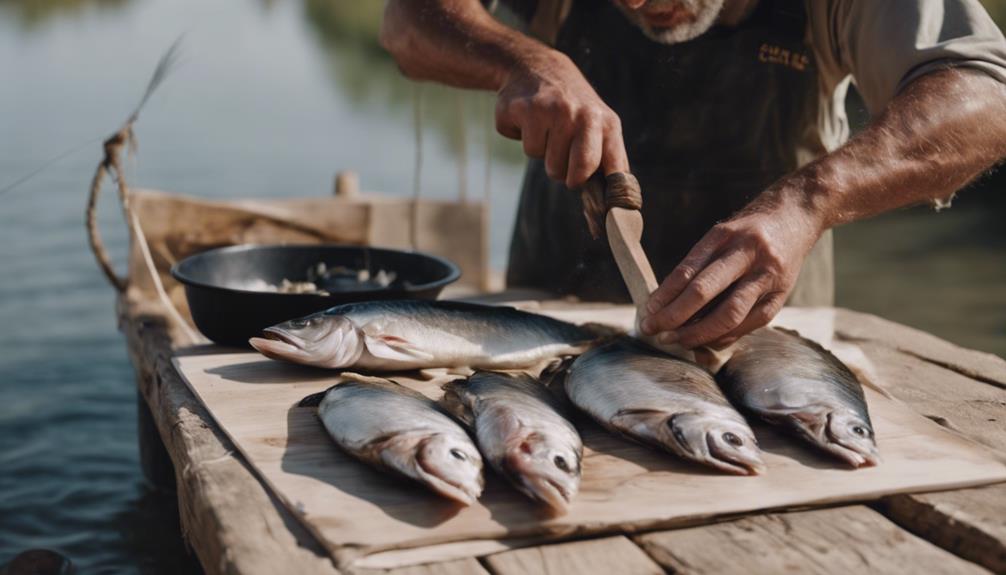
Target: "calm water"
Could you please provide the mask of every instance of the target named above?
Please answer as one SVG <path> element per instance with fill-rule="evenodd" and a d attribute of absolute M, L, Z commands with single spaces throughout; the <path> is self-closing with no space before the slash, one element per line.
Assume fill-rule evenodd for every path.
<path fill-rule="evenodd" d="M 87 248 L 82 223 L 86 189 L 100 151 L 96 139 L 113 131 L 131 110 L 161 52 L 182 32 L 187 33 L 182 65 L 151 101 L 136 127 L 141 149 L 131 174 L 131 183 L 208 197 L 324 195 L 330 193 L 334 171 L 347 167 L 359 171 L 364 188 L 394 194 L 411 193 L 414 150 L 412 90 L 371 41 L 379 3 L 326 0 L 251 1 L 245 0 L 0 0 L 0 187 L 63 151 L 90 142 L 0 200 L 0 400 L 0 564 L 29 546 L 62 550 L 88 573 L 178 573 L 198 569 L 185 554 L 171 497 L 153 494 L 142 484 L 136 449 L 135 389 L 124 343 L 114 324 L 113 292 L 100 275 Z M 839 232 L 840 304 L 895 318 L 967 345 L 1006 355 L 1006 236 L 1000 225 L 1006 202 L 992 203 L 1002 185 L 992 181 L 986 192 L 967 195 L 947 213 L 907 212 L 850 227 Z M 421 193 L 445 198 L 458 194 L 460 141 L 467 141 L 466 181 L 470 194 L 482 194 L 490 101 L 470 94 L 463 96 L 463 117 L 457 112 L 456 93 L 427 85 L 421 92 L 424 132 Z M 521 173 L 519 148 L 492 136 L 492 261 L 502 267 Z M 113 257 L 122 262 L 126 237 L 112 199 L 103 204 L 102 224 Z"/>

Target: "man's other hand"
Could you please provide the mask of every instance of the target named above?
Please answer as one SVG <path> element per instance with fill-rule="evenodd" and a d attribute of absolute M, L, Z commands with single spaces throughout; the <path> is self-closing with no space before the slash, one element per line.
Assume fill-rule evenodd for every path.
<path fill-rule="evenodd" d="M 656 335 L 659 342 L 666 344 L 677 343 L 687 348 L 702 346 L 724 347 L 743 335 L 767 324 L 783 306 L 796 281 L 804 259 L 824 230 L 802 193 L 786 194 L 770 189 L 734 217 L 713 227 L 693 248 L 650 297 L 641 329 L 646 335 Z"/>
<path fill-rule="evenodd" d="M 511 70 L 499 91 L 495 114 L 497 130 L 506 137 L 521 140 L 526 154 L 531 157 L 544 158 L 547 176 L 574 190 L 580 188 L 593 173 L 601 169 L 605 175 L 629 169 L 618 116 L 602 101 L 572 61 L 559 52 L 549 50 L 525 59 Z"/>

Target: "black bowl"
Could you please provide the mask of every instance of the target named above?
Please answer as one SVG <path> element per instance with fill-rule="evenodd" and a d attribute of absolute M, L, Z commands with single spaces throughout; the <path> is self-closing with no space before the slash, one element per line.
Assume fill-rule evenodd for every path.
<path fill-rule="evenodd" d="M 348 302 L 389 299 L 436 299 L 445 286 L 460 278 L 459 268 L 448 260 L 427 254 L 379 248 L 331 245 L 239 245 L 209 250 L 187 257 L 172 267 L 171 275 L 183 284 L 191 313 L 197 327 L 209 339 L 223 345 L 248 346 L 248 338 L 260 335 L 264 328 Z M 266 284 L 278 286 L 283 280 L 304 281 L 308 270 L 323 262 L 329 268 L 340 266 L 355 269 L 367 269 L 374 275 L 380 270 L 394 273 L 397 279 L 386 287 L 362 285 L 357 289 L 347 289 L 343 286 L 327 295 L 312 293 L 284 293 L 268 291 Z"/>

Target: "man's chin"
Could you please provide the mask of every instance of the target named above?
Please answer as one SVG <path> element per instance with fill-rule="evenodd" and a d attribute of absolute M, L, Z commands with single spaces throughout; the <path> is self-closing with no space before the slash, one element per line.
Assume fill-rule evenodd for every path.
<path fill-rule="evenodd" d="M 711 26 L 701 26 L 695 23 L 689 23 L 676 26 L 672 28 L 654 28 L 644 24 L 639 25 L 642 31 L 649 39 L 660 43 L 669 45 L 683 43 L 694 39 L 707 32 Z"/>
<path fill-rule="evenodd" d="M 707 32 L 715 24 L 724 4 L 724 0 L 706 0 L 689 2 L 687 8 L 687 17 L 676 17 L 671 20 L 680 20 L 672 25 L 655 25 L 647 20 L 645 16 L 641 13 L 625 9 L 621 4 L 617 3 L 624 13 L 649 39 L 664 44 L 677 44 L 692 40 Z"/>

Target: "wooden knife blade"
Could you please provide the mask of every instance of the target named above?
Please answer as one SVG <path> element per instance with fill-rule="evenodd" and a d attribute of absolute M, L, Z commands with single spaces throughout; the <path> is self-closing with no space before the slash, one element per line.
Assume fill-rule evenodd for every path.
<path fill-rule="evenodd" d="M 638 324 L 647 314 L 646 305 L 650 295 L 659 286 L 651 265 L 641 245 L 643 226 L 643 218 L 639 210 L 613 207 L 608 210 L 604 220 L 606 233 L 609 245 L 637 312 L 635 322 L 635 336 L 653 347 L 679 357 L 694 360 L 694 354 L 679 345 L 666 345 L 658 343 L 655 337 L 642 335 Z M 636 182 L 635 178 L 629 178 L 632 182 Z M 625 177 L 620 174 L 615 177 Z M 607 181 L 613 176 L 608 176 Z M 638 188 L 638 183 L 633 184 Z"/>

